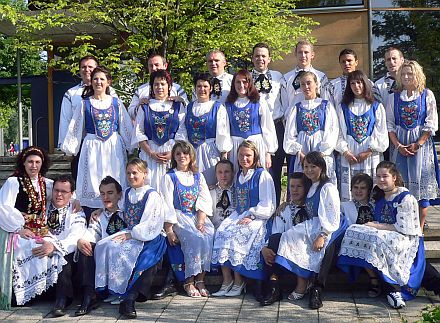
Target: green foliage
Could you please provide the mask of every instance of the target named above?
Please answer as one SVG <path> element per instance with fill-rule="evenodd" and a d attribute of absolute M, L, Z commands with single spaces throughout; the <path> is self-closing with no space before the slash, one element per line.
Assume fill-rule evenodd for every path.
<path fill-rule="evenodd" d="M 189 88 L 192 76 L 195 72 L 204 69 L 204 57 L 211 49 L 220 49 L 224 51 L 233 68 L 245 66 L 249 62 L 250 50 L 255 43 L 265 41 L 273 48 L 273 58 L 280 58 L 282 53 L 290 52 L 297 39 L 309 36 L 312 27 L 315 23 L 309 18 L 296 16 L 292 11 L 295 1 L 283 0 L 254 0 L 242 1 L 220 0 L 108 0 L 80 1 L 55 0 L 46 2 L 32 1 L 32 5 L 41 10 L 32 12 L 19 10 L 10 5 L 0 7 L 0 17 L 11 22 L 16 28 L 16 38 L 21 46 L 44 49 L 51 45 L 49 34 L 51 30 L 60 30 L 77 35 L 74 40 L 54 49 L 60 58 L 50 63 L 58 68 L 67 69 L 74 73 L 78 72 L 77 59 L 87 53 L 99 56 L 102 64 L 108 66 L 113 72 L 117 87 L 130 94 L 135 85 L 145 82 L 147 73 L 146 64 L 148 56 L 154 52 L 165 56 L 170 63 L 170 69 L 176 81 Z"/>
<path fill-rule="evenodd" d="M 422 321 L 425 322 L 440 322 L 440 306 L 429 306 L 423 310 L 422 313 Z"/>

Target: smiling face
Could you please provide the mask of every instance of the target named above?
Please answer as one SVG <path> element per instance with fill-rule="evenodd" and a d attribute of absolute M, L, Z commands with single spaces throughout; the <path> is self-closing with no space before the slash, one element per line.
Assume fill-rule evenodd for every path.
<path fill-rule="evenodd" d="M 254 152 L 252 149 L 245 147 L 240 147 L 239 151 L 238 152 L 238 158 L 239 164 L 245 172 L 250 169 L 251 169 L 254 163 L 255 155 L 254 157 Z"/>
<path fill-rule="evenodd" d="M 191 158 L 190 153 L 185 153 L 179 146 L 175 151 L 173 157 L 176 162 L 177 166 L 177 170 L 182 171 L 188 171 L 191 160 Z"/>
<path fill-rule="evenodd" d="M 223 54 L 218 52 L 215 52 L 210 54 L 207 60 L 207 65 L 210 75 L 214 77 L 219 76 L 224 73 L 225 68 L 226 64 L 226 60 Z"/>
<path fill-rule="evenodd" d="M 270 51 L 266 48 L 255 48 L 255 49 L 252 56 L 252 62 L 255 70 L 261 73 L 262 72 L 266 71 L 271 60 L 269 52 Z"/>
<path fill-rule="evenodd" d="M 91 82 L 91 74 L 93 70 L 97 67 L 97 63 L 95 60 L 91 59 L 84 59 L 80 64 L 80 76 L 84 84 L 89 85 Z"/>
<path fill-rule="evenodd" d="M 166 80 L 167 79 L 157 77 L 157 78 L 154 79 L 153 88 L 154 95 L 155 99 L 159 100 L 163 100 L 167 98 L 169 94 L 169 86 Z"/>
<path fill-rule="evenodd" d="M 234 82 L 235 89 L 238 95 L 238 97 L 242 98 L 247 96 L 248 93 L 249 83 L 246 77 L 241 75 L 237 75 Z"/>
<path fill-rule="evenodd" d="M 376 172 L 376 178 L 377 186 L 385 192 L 393 191 L 396 186 L 396 176 L 391 174 L 387 168 L 378 168 Z"/>
<path fill-rule="evenodd" d="M 314 57 L 314 52 L 311 47 L 312 46 L 306 45 L 299 45 L 296 50 L 297 65 L 301 68 L 307 68 L 311 66 L 312 61 Z"/>
<path fill-rule="evenodd" d="M 404 89 L 408 90 L 412 90 L 416 88 L 415 79 L 414 73 L 413 72 L 410 66 L 405 66 L 402 68 L 401 75 L 401 82 Z"/>
<path fill-rule="evenodd" d="M 348 75 L 351 72 L 355 71 L 357 66 L 358 66 L 358 60 L 351 54 L 343 54 L 339 59 L 339 63 L 343 72 L 344 75 Z"/>
<path fill-rule="evenodd" d="M 115 211 L 118 207 L 118 202 L 122 196 L 122 192 L 118 192 L 114 183 L 109 183 L 111 184 L 107 184 L 101 185 L 99 189 L 100 193 L 101 199 L 105 208 L 110 211 Z"/>
<path fill-rule="evenodd" d="M 297 205 L 301 205 L 304 201 L 307 192 L 302 179 L 294 178 L 293 177 L 290 181 L 290 186 L 289 184 L 290 192 L 290 197 L 291 201 L 295 203 Z"/>
<path fill-rule="evenodd" d="M 351 80 L 350 83 L 350 87 L 355 97 L 355 98 L 360 99 L 364 97 L 364 85 L 362 81 L 360 80 Z"/>
<path fill-rule="evenodd" d="M 196 87 L 196 92 L 197 98 L 199 102 L 206 102 L 210 100 L 211 86 L 209 82 L 204 80 L 197 80 Z"/>
<path fill-rule="evenodd" d="M 61 208 L 65 206 L 69 203 L 72 196 L 71 186 L 69 182 L 67 180 L 66 182 L 56 181 L 53 187 L 52 194 L 52 204 L 57 208 Z"/>
<path fill-rule="evenodd" d="M 129 183 L 132 188 L 139 188 L 143 186 L 144 186 L 147 174 L 143 172 L 137 167 L 134 165 L 129 164 L 127 167 L 126 171 L 127 179 Z"/>
<path fill-rule="evenodd" d="M 232 185 L 233 177 L 233 172 L 230 165 L 225 163 L 221 163 L 217 165 L 216 170 L 216 178 L 220 187 L 224 188 L 228 187 Z"/>
<path fill-rule="evenodd" d="M 306 158 L 304 161 L 304 165 L 303 170 L 304 168 L 304 173 L 312 182 L 313 183 L 319 182 L 322 170 L 321 168 L 316 165 L 313 164 L 308 162 Z"/>
<path fill-rule="evenodd" d="M 95 94 L 99 94 L 106 93 L 106 89 L 110 86 L 110 83 L 106 75 L 102 72 L 98 72 L 93 75 L 92 84 L 93 89 Z"/>
<path fill-rule="evenodd" d="M 351 194 L 352 192 L 352 199 L 359 202 L 363 203 L 367 203 L 369 200 L 370 193 L 369 188 L 367 183 L 360 181 L 352 185 Z"/>
<path fill-rule="evenodd" d="M 304 95 L 305 99 L 310 100 L 315 99 L 317 96 L 317 84 L 315 78 L 311 75 L 306 75 L 300 78 L 300 87 Z"/>
<path fill-rule="evenodd" d="M 25 159 L 24 166 L 25 170 L 27 174 L 30 178 L 36 178 L 40 172 L 42 165 L 42 158 L 36 155 L 30 155 Z"/>

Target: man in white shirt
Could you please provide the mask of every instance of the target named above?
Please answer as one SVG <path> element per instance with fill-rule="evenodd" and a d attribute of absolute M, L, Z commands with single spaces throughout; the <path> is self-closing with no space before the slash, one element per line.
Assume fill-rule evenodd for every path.
<path fill-rule="evenodd" d="M 135 120 L 138 108 L 141 104 L 146 103 L 151 95 L 151 90 L 150 83 L 146 83 L 137 88 L 133 96 L 130 104 L 128 108 L 128 112 L 131 118 Z M 154 72 L 158 70 L 165 70 L 168 68 L 168 64 L 165 58 L 158 54 L 154 54 L 149 57 L 148 62 L 148 70 L 150 75 Z M 186 106 L 189 102 L 186 93 L 182 86 L 174 82 L 173 81 L 172 87 L 170 93 L 170 97 L 181 97 Z"/>
<path fill-rule="evenodd" d="M 329 81 L 325 73 L 315 69 L 312 65 L 312 61 L 315 57 L 313 46 L 309 41 L 303 40 L 298 42 L 295 48 L 295 55 L 297 60 L 297 64 L 295 68 L 283 76 L 283 81 L 281 87 L 281 102 L 285 118 L 289 114 L 289 110 L 298 102 L 304 100 L 304 96 L 301 91 L 299 81 L 300 72 L 305 71 L 310 71 L 316 74 L 319 83 L 320 93 L 323 93 L 324 86 Z"/>
<path fill-rule="evenodd" d="M 219 50 L 214 50 L 209 52 L 206 56 L 206 62 L 209 73 L 213 78 L 213 85 L 211 95 L 211 99 L 220 102 L 224 104 L 229 93 L 231 88 L 233 75 L 230 74 L 224 71 L 227 63 L 225 56 L 223 52 Z M 196 99 L 195 90 L 193 93 L 193 99 Z"/>
<path fill-rule="evenodd" d="M 268 67 L 271 61 L 270 50 L 269 46 L 264 43 L 258 43 L 253 47 L 252 56 L 252 61 L 253 65 L 252 76 L 256 87 L 260 94 L 260 100 L 265 100 L 268 105 L 274 121 L 278 143 L 283 142 L 284 130 L 283 115 L 280 98 L 280 92 L 282 79 L 282 75 L 279 71 L 269 70 Z M 278 144 L 278 149 L 272 158 L 272 166 L 270 170 L 275 185 L 277 205 L 279 205 L 281 193 L 281 175 L 282 169 L 286 155 L 283 149 L 282 145 Z"/>

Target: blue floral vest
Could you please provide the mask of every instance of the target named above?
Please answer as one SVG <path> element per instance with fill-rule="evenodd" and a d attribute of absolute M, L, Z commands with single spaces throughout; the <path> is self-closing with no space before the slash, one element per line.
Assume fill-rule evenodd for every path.
<path fill-rule="evenodd" d="M 202 144 L 206 139 L 216 138 L 217 116 L 218 111 L 221 103 L 216 101 L 213 106 L 210 112 L 207 113 L 198 117 L 193 114 L 193 108 L 194 102 L 190 103 L 187 108 L 187 113 L 185 119 L 185 124 L 188 135 L 188 139 L 191 144 L 196 148 Z"/>
<path fill-rule="evenodd" d="M 308 135 L 312 135 L 319 130 L 324 130 L 325 122 L 326 118 L 325 113 L 328 102 L 329 101 L 323 100 L 320 105 L 310 110 L 305 109 L 299 101 L 296 105 L 297 111 L 297 115 L 296 120 L 297 132 L 305 131 Z"/>
<path fill-rule="evenodd" d="M 247 139 L 250 135 L 262 134 L 261 123 L 259 112 L 260 105 L 258 101 L 257 103 L 249 102 L 244 108 L 240 108 L 231 103 L 225 103 L 225 104 L 228 115 L 229 116 L 231 136 L 239 137 Z"/>
<path fill-rule="evenodd" d="M 397 205 L 401 203 L 404 197 L 411 193 L 408 192 L 408 190 L 397 195 L 393 200 L 389 201 L 383 198 L 376 202 L 374 214 L 374 221 L 381 223 L 392 224 L 396 223 L 397 209 Z"/>
<path fill-rule="evenodd" d="M 159 146 L 164 144 L 171 139 L 174 139 L 176 133 L 179 127 L 179 120 L 178 116 L 180 109 L 180 102 L 174 102 L 171 109 L 167 111 L 157 112 L 159 111 L 154 111 L 147 105 L 142 105 L 143 110 L 145 115 L 144 124 L 144 130 L 147 137 Z"/>
<path fill-rule="evenodd" d="M 418 98 L 412 101 L 402 101 L 400 98 L 400 92 L 396 92 L 394 95 L 394 110 L 395 124 L 398 125 L 407 130 L 413 129 L 420 125 L 424 124 L 426 117 L 426 96 L 427 90 L 425 89 Z"/>
<path fill-rule="evenodd" d="M 124 221 L 130 231 L 135 225 L 139 224 L 143 214 L 145 207 L 147 201 L 150 193 L 154 191 L 154 189 L 151 189 L 145 192 L 143 198 L 136 203 L 131 203 L 128 197 L 128 194 L 131 189 L 127 189 L 125 192 L 125 199 L 124 216 Z"/>
<path fill-rule="evenodd" d="M 194 216 L 196 213 L 196 209 L 195 205 L 198 197 L 200 193 L 200 174 L 195 172 L 194 176 L 194 183 L 190 186 L 186 186 L 181 184 L 173 168 L 168 173 L 173 181 L 174 187 L 174 193 L 173 204 L 175 209 L 179 210 L 183 213 L 188 216 Z"/>
<path fill-rule="evenodd" d="M 85 126 L 86 132 L 91 134 L 95 134 L 100 140 L 105 141 L 110 138 L 113 133 L 118 131 L 119 119 L 119 106 L 117 98 L 113 97 L 111 106 L 108 108 L 103 110 L 93 107 L 89 98 L 84 98 L 85 108 Z"/>
<path fill-rule="evenodd" d="M 351 136 L 356 142 L 361 143 L 368 137 L 372 134 L 376 120 L 375 115 L 377 109 L 380 103 L 376 101 L 371 105 L 370 109 L 363 114 L 359 116 L 355 115 L 349 108 L 346 104 L 342 103 L 341 105 L 344 115 L 345 122 L 347 129 L 347 134 Z"/>
<path fill-rule="evenodd" d="M 238 180 L 241 173 L 242 173 L 241 169 L 236 175 L 235 188 L 236 193 L 237 203 L 236 211 L 240 214 L 248 210 L 252 207 L 256 206 L 259 202 L 259 181 L 262 171 L 263 173 L 263 168 L 257 168 L 252 175 L 251 179 L 247 181 L 242 184 Z"/>

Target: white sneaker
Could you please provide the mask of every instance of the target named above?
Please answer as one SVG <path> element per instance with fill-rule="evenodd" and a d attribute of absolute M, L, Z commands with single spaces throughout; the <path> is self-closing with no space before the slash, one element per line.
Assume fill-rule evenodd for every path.
<path fill-rule="evenodd" d="M 387 298 L 388 302 L 392 308 L 396 309 L 400 309 L 406 306 L 405 302 L 402 296 L 401 292 L 392 292 L 387 295 Z"/>
<path fill-rule="evenodd" d="M 236 285 L 234 284 L 230 290 L 226 293 L 225 294 L 224 296 L 228 297 L 232 297 L 241 295 L 241 294 L 246 288 L 246 283 L 244 282 L 240 285 Z"/>
<path fill-rule="evenodd" d="M 212 294 L 211 295 L 215 297 L 219 297 L 223 296 L 230 291 L 233 285 L 233 281 L 232 281 L 227 285 L 222 284 L 221 288 L 216 292 Z"/>

